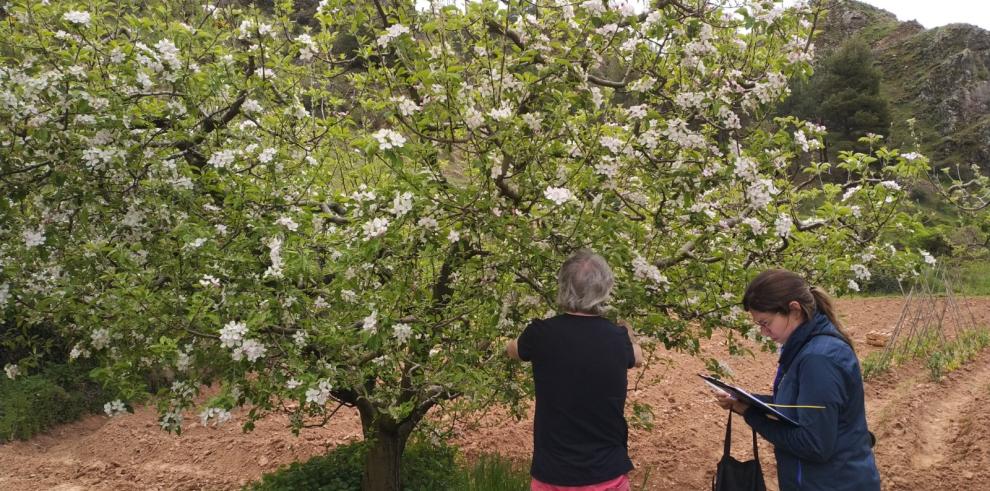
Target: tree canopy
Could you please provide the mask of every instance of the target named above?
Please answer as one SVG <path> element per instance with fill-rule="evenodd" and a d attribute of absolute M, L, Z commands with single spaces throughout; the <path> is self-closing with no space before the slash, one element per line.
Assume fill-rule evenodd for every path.
<path fill-rule="evenodd" d="M 173 383 L 158 394 L 162 428 L 179 431 L 203 384 L 219 383 L 221 392 L 199 408 L 202 425 L 224 422 L 234 406 L 249 405 L 251 421 L 271 411 L 288 412 L 295 430 L 329 421 L 342 404 L 358 407 L 371 447 L 365 488 L 393 489 L 404 440 L 432 407 L 461 411 L 497 402 L 518 406 L 530 392 L 523 372 L 503 359 L 501 343 L 553 308 L 556 269 L 575 248 L 591 247 L 608 259 L 618 276 L 612 315 L 627 319 L 658 346 L 698 353 L 698 339 L 724 328 L 733 350 L 738 336 L 757 336 L 739 309 L 739 291 L 755 269 L 777 264 L 806 272 L 814 283 L 855 290 L 879 262 L 909 268 L 920 254 L 884 244 L 885 233 L 915 226 L 898 208 L 905 181 L 923 174 L 925 163 L 881 148 L 870 154 L 848 154 L 836 163 L 805 161 L 826 130 L 793 117 L 768 120 L 774 106 L 787 92 L 787 78 L 808 71 L 809 10 L 752 1 L 731 10 L 719 4 L 653 0 L 645 12 L 600 1 L 474 2 L 415 10 L 409 2 L 323 0 L 315 15 L 319 28 L 293 22 L 292 1 L 275 2 L 270 13 L 236 5 L 214 6 L 194 2 L 38 2 L 8 1 L 0 29 L 0 119 L 3 154 L 0 163 L 0 295 L 5 347 L 20 355 L 7 365 L 26 372 L 43 361 L 35 331 L 55 328 L 73 359 L 92 358 L 100 364 L 92 374 L 119 398 L 106 406 L 110 415 L 124 411 L 147 395 L 147 373 L 161 373 Z M 830 184 L 821 178 L 835 168 L 842 168 L 846 181 Z"/>

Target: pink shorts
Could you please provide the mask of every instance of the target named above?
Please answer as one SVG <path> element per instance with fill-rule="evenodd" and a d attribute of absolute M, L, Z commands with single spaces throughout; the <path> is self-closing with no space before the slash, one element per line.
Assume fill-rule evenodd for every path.
<path fill-rule="evenodd" d="M 534 478 L 531 480 L 531 491 L 630 491 L 630 483 L 627 475 L 622 475 L 614 479 L 608 481 L 590 485 L 578 486 L 560 486 L 544 483 Z"/>

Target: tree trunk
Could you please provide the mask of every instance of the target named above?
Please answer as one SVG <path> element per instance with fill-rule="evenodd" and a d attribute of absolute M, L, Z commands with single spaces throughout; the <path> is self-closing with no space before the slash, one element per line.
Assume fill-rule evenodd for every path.
<path fill-rule="evenodd" d="M 401 483 L 400 471 L 402 455 L 409 437 L 416 426 L 434 404 L 442 393 L 434 391 L 431 398 L 418 404 L 412 412 L 404 419 L 397 421 L 389 414 L 380 410 L 365 397 L 356 397 L 355 402 L 361 418 L 364 439 L 369 446 L 364 466 L 361 487 L 362 491 L 399 491 Z"/>
<path fill-rule="evenodd" d="M 362 491 L 400 491 L 400 468 L 402 455 L 409 433 L 382 427 L 380 424 L 374 424 L 372 436 L 366 433 L 366 439 L 370 445 L 366 458 L 362 480 Z"/>

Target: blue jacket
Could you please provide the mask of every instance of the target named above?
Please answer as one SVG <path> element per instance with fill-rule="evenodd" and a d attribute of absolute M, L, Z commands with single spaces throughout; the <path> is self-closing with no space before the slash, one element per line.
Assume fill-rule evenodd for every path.
<path fill-rule="evenodd" d="M 799 423 L 798 427 L 769 419 L 753 408 L 746 411 L 745 421 L 774 446 L 780 490 L 880 491 L 880 481 L 865 417 L 864 392 L 860 367 L 855 353 L 824 314 L 818 312 L 813 318 L 796 328 L 781 350 L 773 398 L 773 404 L 796 406 L 817 406 L 812 408 L 778 407 L 781 412 Z"/>

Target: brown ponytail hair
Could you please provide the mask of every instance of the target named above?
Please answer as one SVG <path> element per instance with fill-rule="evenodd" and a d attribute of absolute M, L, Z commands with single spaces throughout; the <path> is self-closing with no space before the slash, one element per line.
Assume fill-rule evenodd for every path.
<path fill-rule="evenodd" d="M 789 302 L 796 301 L 800 306 L 805 320 L 811 320 L 816 312 L 821 312 L 829 319 L 849 346 L 855 351 L 850 337 L 845 331 L 835 312 L 833 301 L 827 292 L 815 286 L 811 286 L 799 275 L 790 271 L 781 269 L 771 269 L 761 273 L 748 284 L 742 300 L 744 310 L 775 313 L 785 315 L 789 313 Z"/>

